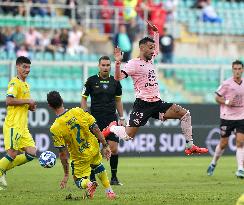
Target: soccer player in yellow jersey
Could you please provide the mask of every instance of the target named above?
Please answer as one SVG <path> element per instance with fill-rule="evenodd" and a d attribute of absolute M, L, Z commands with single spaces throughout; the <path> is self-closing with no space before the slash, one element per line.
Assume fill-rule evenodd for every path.
<path fill-rule="evenodd" d="M 91 182 L 89 178 L 92 168 L 104 186 L 106 195 L 108 199 L 115 199 L 115 194 L 112 189 L 109 182 L 106 171 L 102 163 L 102 157 L 97 139 L 97 137 L 103 146 L 103 153 L 107 160 L 111 157 L 111 151 L 105 139 L 97 125 L 94 117 L 80 108 L 65 109 L 63 105 L 63 101 L 58 91 L 52 91 L 47 94 L 47 101 L 52 110 L 54 111 L 57 117 L 50 129 L 53 137 L 54 146 L 59 149 L 59 155 L 64 171 L 64 176 L 60 184 L 60 188 L 65 188 L 68 180 L 69 175 L 68 150 L 71 160 L 72 173 L 76 186 L 81 189 L 86 189 L 86 194 L 88 198 L 93 198 L 97 186 L 97 182 Z"/>
<path fill-rule="evenodd" d="M 30 94 L 30 89 L 28 83 L 25 81 L 30 71 L 30 66 L 31 62 L 27 57 L 21 56 L 16 59 L 17 76 L 10 80 L 8 87 L 6 101 L 7 109 L 7 113 L 3 127 L 4 142 L 5 146 L 6 154 L 0 161 L 0 190 L 7 188 L 7 183 L 5 177 L 5 172 L 17 166 L 19 166 L 28 162 L 34 159 L 36 155 L 36 149 L 34 141 L 28 129 L 28 110 L 35 111 L 36 107 L 35 101 L 31 99 Z M 19 152 L 25 152 L 23 153 L 18 155 Z"/>

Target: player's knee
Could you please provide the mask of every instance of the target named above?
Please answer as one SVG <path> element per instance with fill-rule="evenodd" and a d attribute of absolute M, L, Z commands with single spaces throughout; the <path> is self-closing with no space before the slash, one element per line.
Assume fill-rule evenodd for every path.
<path fill-rule="evenodd" d="M 16 150 L 9 149 L 8 151 L 7 149 L 7 154 L 10 158 L 14 160 L 16 157 L 18 153 Z"/>
<path fill-rule="evenodd" d="M 25 152 L 32 156 L 36 157 L 36 153 L 37 151 L 35 147 L 29 147 L 25 149 Z"/>
<path fill-rule="evenodd" d="M 226 148 L 228 144 L 228 140 L 221 140 L 220 143 L 220 147 L 221 149 L 225 149 Z M 228 139 L 228 138 L 227 137 L 227 139 Z"/>

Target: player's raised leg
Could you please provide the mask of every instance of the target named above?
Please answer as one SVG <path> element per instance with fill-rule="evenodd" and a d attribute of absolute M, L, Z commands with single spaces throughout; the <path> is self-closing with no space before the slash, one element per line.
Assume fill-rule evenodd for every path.
<path fill-rule="evenodd" d="M 201 154 L 209 152 L 207 148 L 201 148 L 193 144 L 192 131 L 191 117 L 190 112 L 178 105 L 174 104 L 164 113 L 164 119 L 180 119 L 181 126 L 182 130 L 182 132 L 186 140 L 186 146 L 185 153 L 188 155 L 195 153 Z"/>

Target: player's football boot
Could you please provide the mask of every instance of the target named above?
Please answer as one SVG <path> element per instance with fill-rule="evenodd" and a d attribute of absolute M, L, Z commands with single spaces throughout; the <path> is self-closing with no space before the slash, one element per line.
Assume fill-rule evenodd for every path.
<path fill-rule="evenodd" d="M 186 155 L 197 154 L 203 154 L 208 153 L 208 149 L 206 148 L 202 148 L 195 145 L 191 145 L 193 146 L 191 148 L 187 148 L 185 149 L 185 153 Z"/>
<path fill-rule="evenodd" d="M 115 125 L 116 127 L 117 123 L 116 121 L 112 121 L 106 128 L 104 128 L 102 132 L 105 138 L 112 132 L 110 130 L 111 126 Z"/>
<path fill-rule="evenodd" d="M 210 164 L 207 170 L 207 174 L 208 176 L 212 176 L 215 169 L 216 165 L 212 164 Z"/>
<path fill-rule="evenodd" d="M 107 198 L 111 200 L 114 200 L 116 198 L 116 194 L 112 191 L 110 191 L 106 193 Z"/>
<path fill-rule="evenodd" d="M 4 172 L 0 178 L 0 184 L 1 190 L 5 189 L 7 187 L 7 183 L 6 179 L 5 175 L 6 176 Z"/>
<path fill-rule="evenodd" d="M 95 192 L 98 185 L 98 183 L 96 182 L 91 182 L 87 185 L 89 186 L 86 188 L 86 197 L 90 199 L 93 199 L 94 197 Z"/>
<path fill-rule="evenodd" d="M 119 181 L 117 177 L 113 177 L 115 178 L 111 178 L 110 184 L 113 185 L 117 185 L 121 186 L 124 185 L 120 182 Z"/>
<path fill-rule="evenodd" d="M 236 172 L 236 176 L 239 178 L 243 179 L 244 177 L 244 170 L 237 170 Z"/>

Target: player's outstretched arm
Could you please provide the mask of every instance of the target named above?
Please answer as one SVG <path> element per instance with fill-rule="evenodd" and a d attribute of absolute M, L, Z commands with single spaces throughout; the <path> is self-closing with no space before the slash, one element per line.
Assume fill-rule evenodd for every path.
<path fill-rule="evenodd" d="M 115 47 L 117 48 L 114 48 L 114 52 L 115 64 L 115 74 L 114 76 L 115 80 L 122 80 L 124 78 L 121 74 L 121 68 L 120 70 L 121 61 L 123 58 L 122 52 L 120 48 L 119 47 Z"/>
<path fill-rule="evenodd" d="M 63 148 L 59 148 L 59 155 L 63 168 L 64 172 L 64 176 L 60 183 L 60 188 L 62 189 L 66 187 L 68 181 L 69 175 L 69 166 L 68 157 L 67 148 L 65 147 L 61 147 Z"/>
<path fill-rule="evenodd" d="M 154 38 L 155 44 L 155 55 L 158 55 L 159 53 L 159 32 L 157 27 L 148 21 L 146 21 L 149 27 L 154 33 L 153 40 Z"/>
<path fill-rule="evenodd" d="M 97 124 L 95 122 L 92 126 L 91 130 L 94 135 L 96 136 L 103 146 L 103 151 L 104 157 L 108 160 L 110 159 L 111 155 L 111 151 L 109 146 L 104 137 Z"/>

